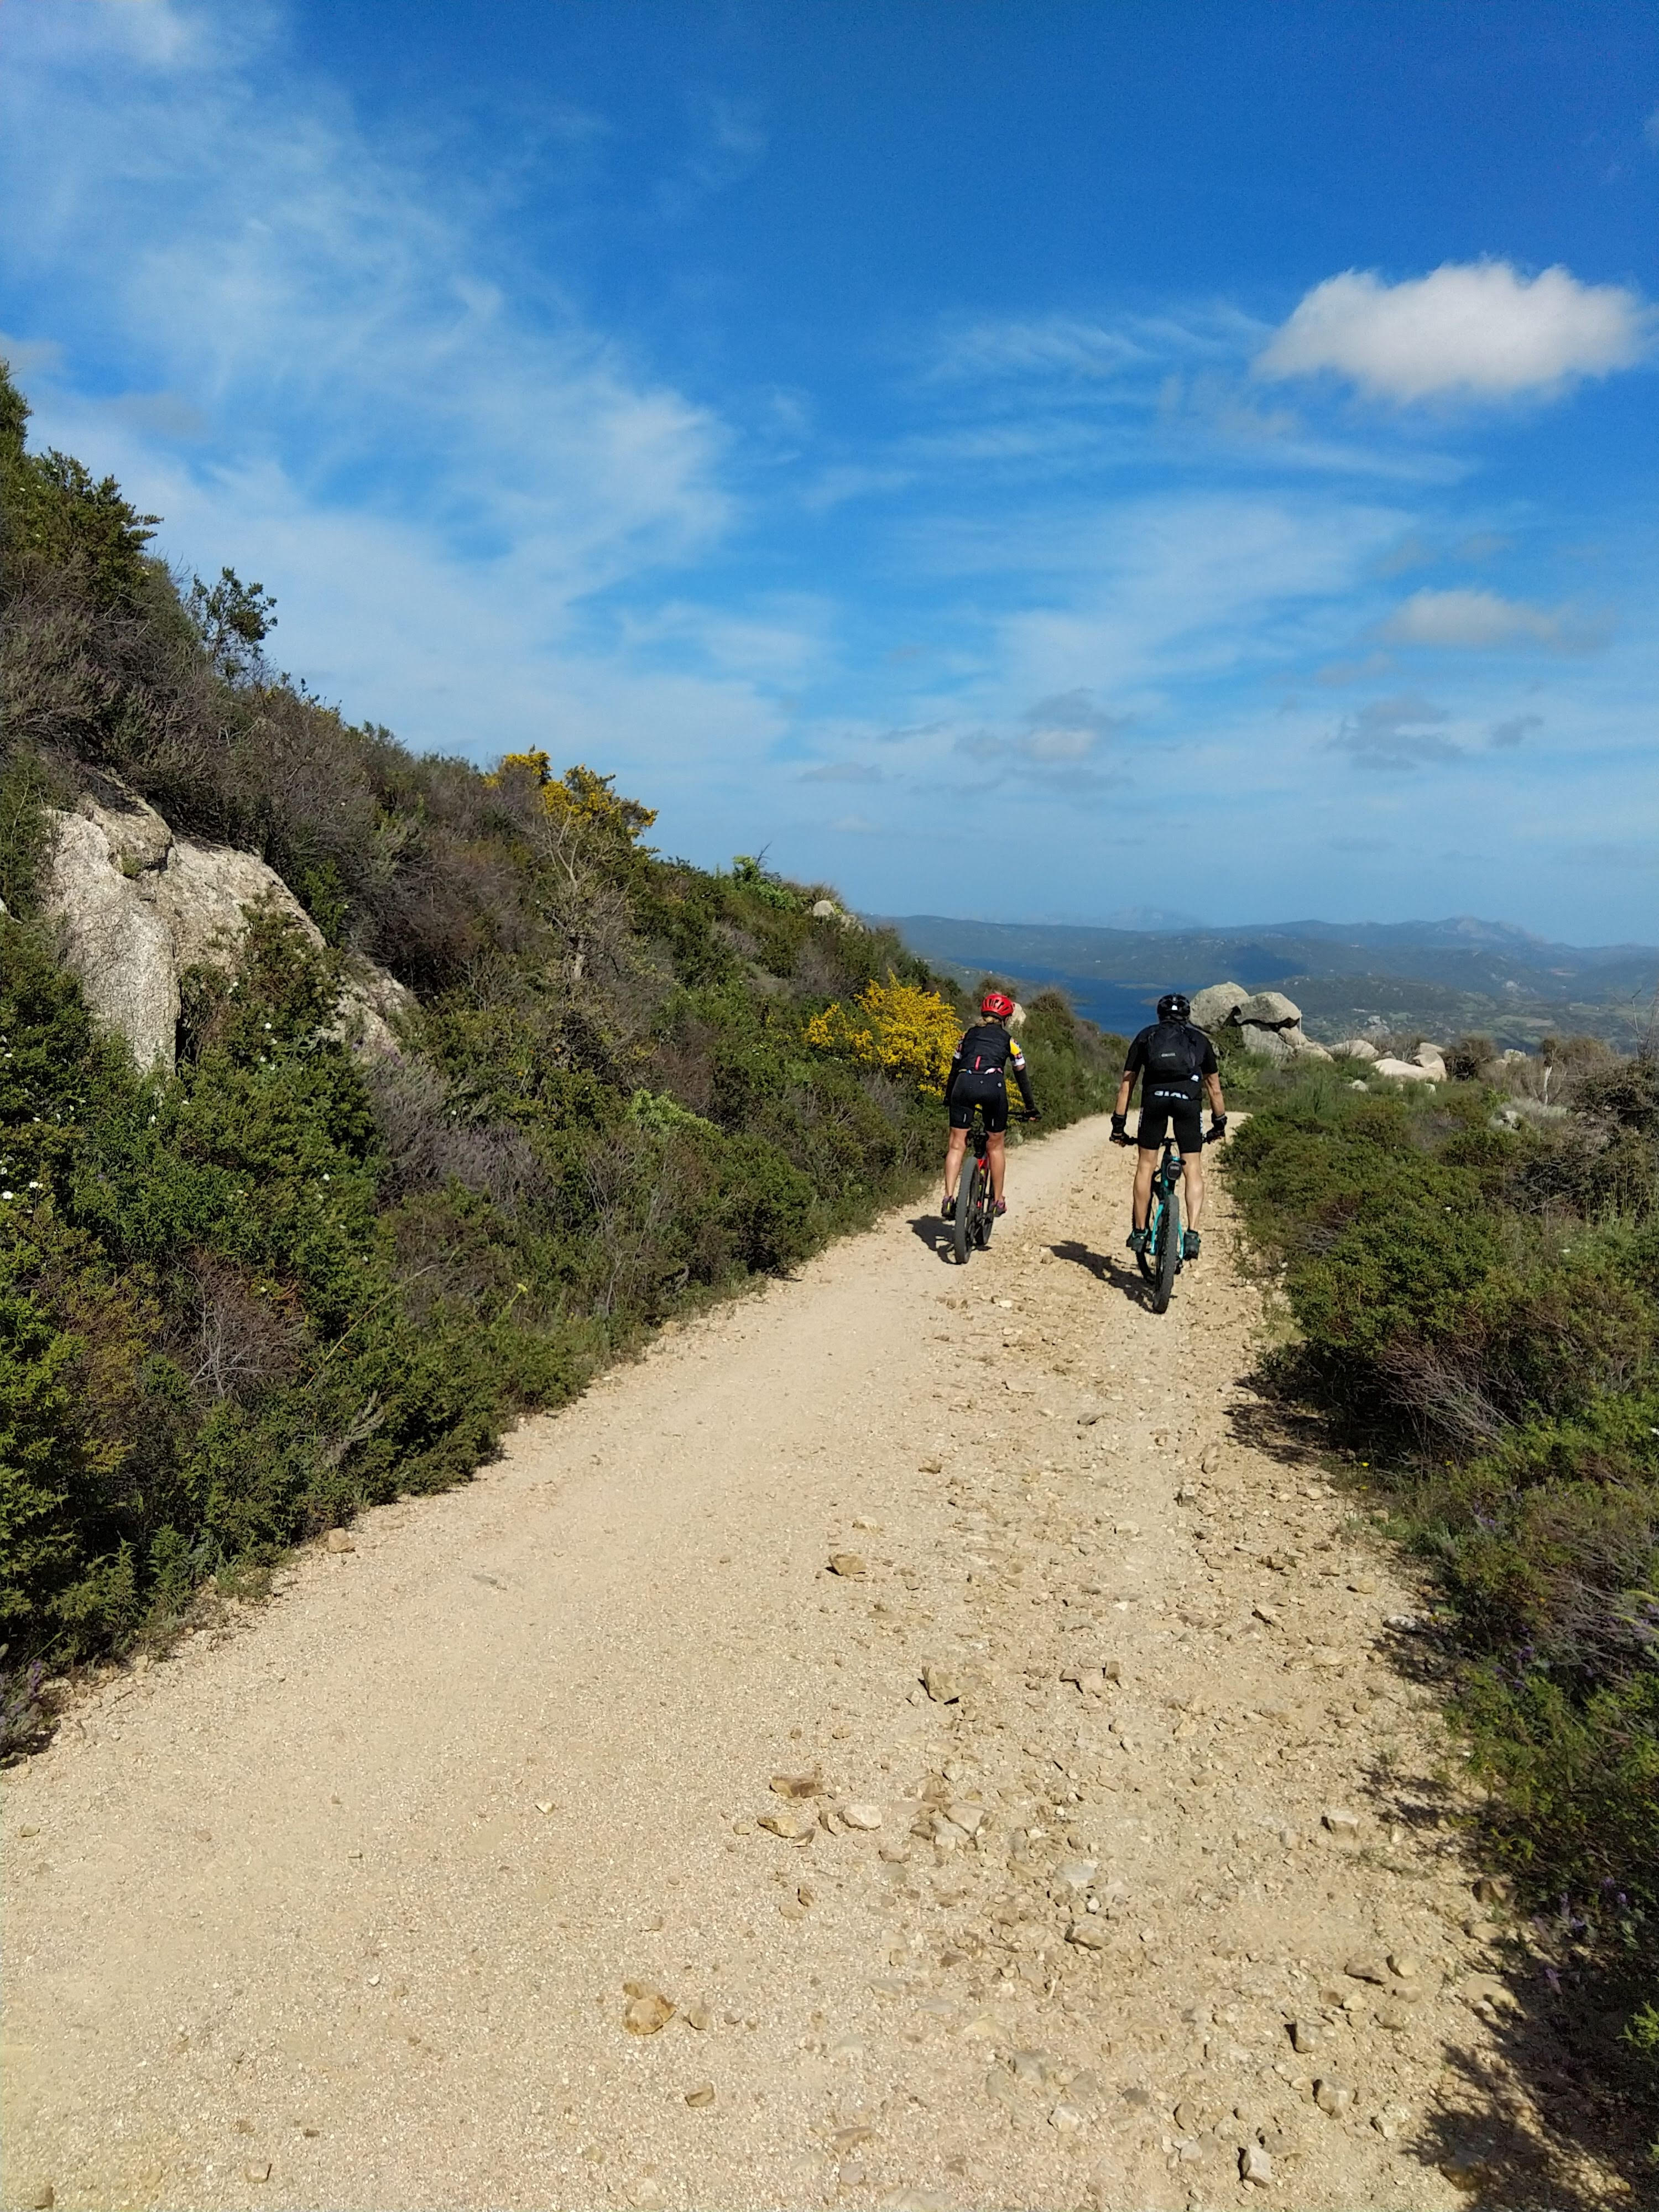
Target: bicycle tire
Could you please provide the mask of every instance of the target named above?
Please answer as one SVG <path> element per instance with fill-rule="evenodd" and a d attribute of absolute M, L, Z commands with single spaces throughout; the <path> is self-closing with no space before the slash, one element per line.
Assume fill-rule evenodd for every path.
<path fill-rule="evenodd" d="M 972 1247 L 971 1217 L 973 1180 L 976 1162 L 970 1150 L 964 1157 L 958 1182 L 952 1227 L 956 1261 L 958 1265 L 966 1265 Z"/>
<path fill-rule="evenodd" d="M 1169 1308 L 1179 1267 L 1182 1237 L 1180 1198 L 1178 1193 L 1171 1189 L 1162 1212 L 1152 1303 L 1154 1312 L 1163 1314 Z"/>
<path fill-rule="evenodd" d="M 995 1217 L 990 1172 L 988 1165 L 982 1167 L 976 1197 L 975 1224 L 975 1241 L 980 1249 L 988 1249 Z"/>

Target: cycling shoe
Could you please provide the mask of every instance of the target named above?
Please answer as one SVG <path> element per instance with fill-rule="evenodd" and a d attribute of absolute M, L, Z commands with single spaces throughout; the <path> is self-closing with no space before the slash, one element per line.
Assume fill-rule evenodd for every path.
<path fill-rule="evenodd" d="M 1199 1232 L 1188 1229 L 1183 1233 L 1182 1249 L 1182 1256 L 1184 1261 L 1194 1261 L 1200 1255 L 1201 1240 Z"/>

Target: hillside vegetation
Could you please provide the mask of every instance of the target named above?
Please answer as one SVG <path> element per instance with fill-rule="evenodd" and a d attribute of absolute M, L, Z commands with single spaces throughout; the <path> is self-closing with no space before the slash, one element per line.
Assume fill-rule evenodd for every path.
<path fill-rule="evenodd" d="M 889 933 L 869 931 L 749 859 L 713 874 L 651 849 L 652 813 L 584 766 L 557 775 L 537 750 L 479 769 L 459 759 L 411 757 L 384 728 L 353 726 L 266 662 L 273 602 L 231 573 L 183 588 L 147 551 L 152 522 L 71 459 L 27 451 L 21 398 L 0 380 L 3 762 L 0 769 L 0 1639 L 7 1644 L 3 1728 L 14 1743 L 36 1725 L 39 1674 L 162 1630 L 210 1577 L 228 1584 L 367 1503 L 464 1479 L 520 1409 L 556 1404 L 668 1315 L 753 1276 L 781 1270 L 916 1184 L 943 1155 L 938 1080 L 966 1005 Z M 37 902 L 52 817 L 95 779 L 119 779 L 184 834 L 252 849 L 283 876 L 324 934 L 319 952 L 276 913 L 255 915 L 234 974 L 202 968 L 187 976 L 176 1077 L 139 1076 L 121 1042 L 97 1031 Z M 1108 1104 L 1117 1056 L 1053 994 L 1033 1005 L 1024 1036 L 1050 1122 Z M 343 960 L 368 955 L 418 994 L 397 1056 L 359 1061 L 328 1034 Z"/>
<path fill-rule="evenodd" d="M 1659 1064 L 1584 1042 L 1554 1052 L 1569 1112 L 1524 1108 L 1476 1072 L 1489 1047 L 1451 1057 L 1468 1076 L 1429 1097 L 1352 1087 L 1357 1065 L 1252 1079 L 1252 1116 L 1229 1146 L 1230 1177 L 1256 1244 L 1278 1264 L 1299 1340 L 1270 1364 L 1279 1389 L 1320 1409 L 1439 1583 L 1449 1620 L 1457 1696 L 1479 1774 L 1493 1792 L 1483 1815 L 1483 1849 L 1509 1868 L 1553 1966 L 1531 1967 L 1532 2000 L 1547 2008 L 1600 1988 L 1635 2051 L 1659 2058 Z"/>

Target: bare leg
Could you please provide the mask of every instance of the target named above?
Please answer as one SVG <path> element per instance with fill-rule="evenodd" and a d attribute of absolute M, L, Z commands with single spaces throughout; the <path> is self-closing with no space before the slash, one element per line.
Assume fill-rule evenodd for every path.
<path fill-rule="evenodd" d="M 967 1143 L 967 1131 L 952 1127 L 950 1131 L 945 1169 L 945 1195 L 948 1200 L 956 1194 Z"/>
<path fill-rule="evenodd" d="M 1200 1151 L 1183 1156 L 1183 1177 L 1186 1191 L 1188 1228 L 1195 1233 L 1198 1229 L 1204 1206 L 1206 1188 L 1203 1157 Z"/>
<path fill-rule="evenodd" d="M 1132 1224 L 1137 1231 L 1146 1227 L 1150 1209 L 1152 1179 L 1160 1156 L 1157 1151 L 1140 1148 L 1137 1152 L 1133 1187 Z"/>
<path fill-rule="evenodd" d="M 1006 1145 L 1004 1135 L 987 1133 L 987 1158 L 991 1180 L 994 1200 L 1002 1200 L 1006 1170 Z"/>

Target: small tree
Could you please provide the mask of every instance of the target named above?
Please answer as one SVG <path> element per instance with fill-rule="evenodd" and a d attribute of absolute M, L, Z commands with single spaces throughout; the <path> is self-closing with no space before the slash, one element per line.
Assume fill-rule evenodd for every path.
<path fill-rule="evenodd" d="M 275 599 L 257 581 L 244 585 L 232 568 L 222 567 L 218 583 L 210 587 L 196 575 L 185 600 L 186 610 L 217 672 L 229 682 L 243 682 L 264 673 L 263 642 L 276 624 Z"/>

